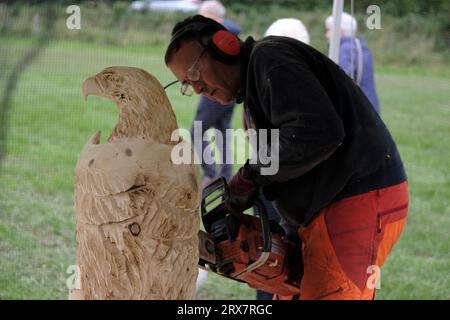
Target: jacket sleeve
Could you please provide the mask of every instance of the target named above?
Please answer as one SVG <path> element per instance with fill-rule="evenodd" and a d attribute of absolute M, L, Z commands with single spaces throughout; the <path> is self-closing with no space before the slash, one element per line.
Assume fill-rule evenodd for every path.
<path fill-rule="evenodd" d="M 261 168 L 265 167 L 260 162 L 253 164 L 247 163 L 245 167 L 249 176 L 253 178 L 259 185 L 267 185 L 273 182 L 281 182 L 296 178 L 304 174 L 332 155 L 342 142 L 345 135 L 343 123 L 324 89 L 316 77 L 307 66 L 301 63 L 292 63 L 273 68 L 260 83 L 259 94 L 262 110 L 265 116 L 275 128 L 279 129 L 278 171 L 274 174 L 268 175 L 261 174 Z M 276 159 L 276 154 L 269 156 Z"/>

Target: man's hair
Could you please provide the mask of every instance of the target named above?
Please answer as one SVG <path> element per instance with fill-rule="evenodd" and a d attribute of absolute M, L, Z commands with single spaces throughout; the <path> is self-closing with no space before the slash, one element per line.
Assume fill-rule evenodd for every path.
<path fill-rule="evenodd" d="M 167 66 L 171 59 L 173 54 L 179 50 L 182 42 L 193 40 L 197 40 L 203 46 L 207 45 L 203 41 L 205 37 L 207 38 L 212 36 L 216 31 L 221 30 L 225 30 L 224 26 L 212 19 L 199 15 L 195 15 L 190 17 L 189 17 L 182 21 L 177 23 L 174 27 L 171 33 L 171 39 L 167 48 L 165 55 L 165 63 Z M 192 30 L 188 27 L 192 25 Z"/>

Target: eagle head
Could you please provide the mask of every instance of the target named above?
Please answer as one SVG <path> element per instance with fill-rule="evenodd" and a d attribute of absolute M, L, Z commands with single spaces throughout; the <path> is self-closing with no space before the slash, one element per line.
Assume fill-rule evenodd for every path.
<path fill-rule="evenodd" d="M 82 87 L 82 91 L 85 101 L 88 95 L 94 95 L 101 96 L 114 101 L 120 110 L 119 119 L 110 136 L 107 141 L 112 141 L 122 138 L 140 138 L 166 144 L 175 144 L 171 140 L 171 136 L 174 130 L 178 128 L 175 115 L 173 111 L 168 98 L 162 86 L 158 80 L 147 72 L 141 69 L 132 67 L 110 67 L 105 69 L 96 75 L 85 80 Z"/>

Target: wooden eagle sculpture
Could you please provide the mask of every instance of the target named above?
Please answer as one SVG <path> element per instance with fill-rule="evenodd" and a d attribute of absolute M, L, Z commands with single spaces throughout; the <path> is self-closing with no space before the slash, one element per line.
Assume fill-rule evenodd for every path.
<path fill-rule="evenodd" d="M 84 98 L 91 94 L 114 100 L 120 111 L 119 119 L 106 144 L 100 144 L 100 131 L 94 134 L 83 149 L 76 167 L 75 188 L 75 204 L 77 251 L 77 262 L 80 273 L 80 289 L 71 291 L 68 297 L 76 299 L 194 299 L 198 267 L 198 238 L 199 222 L 198 211 L 201 194 L 198 166 L 191 164 L 173 164 L 171 157 L 173 147 L 185 141 L 171 141 L 171 135 L 177 128 L 176 118 L 163 88 L 157 79 L 142 69 L 127 67 L 110 67 L 84 81 L 82 89 Z"/>

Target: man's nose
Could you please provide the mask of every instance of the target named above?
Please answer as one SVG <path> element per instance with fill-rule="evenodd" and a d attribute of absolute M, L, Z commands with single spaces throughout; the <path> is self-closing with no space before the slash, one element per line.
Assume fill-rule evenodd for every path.
<path fill-rule="evenodd" d="M 191 85 L 193 88 L 196 94 L 200 94 L 204 91 L 205 85 L 200 81 L 195 81 L 197 82 L 193 82 Z"/>

